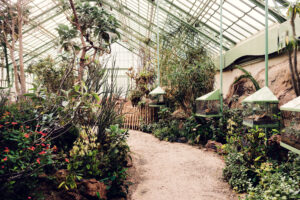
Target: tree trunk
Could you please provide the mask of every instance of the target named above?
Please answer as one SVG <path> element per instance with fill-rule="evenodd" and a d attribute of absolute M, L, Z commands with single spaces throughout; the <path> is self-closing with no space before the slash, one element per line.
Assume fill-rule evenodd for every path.
<path fill-rule="evenodd" d="M 22 33 L 23 21 L 23 11 L 22 0 L 18 0 L 18 30 L 19 48 L 19 61 L 20 73 L 21 91 L 21 95 L 23 96 L 26 92 L 26 81 L 24 69 L 23 56 L 23 37 Z"/>
<path fill-rule="evenodd" d="M 296 96 L 300 96 L 300 80 L 298 68 L 297 63 L 297 49 L 298 51 L 297 42 L 295 24 L 296 12 L 294 7 L 293 6 L 292 11 L 293 9 L 290 23 L 292 28 L 292 33 L 293 39 L 296 44 L 295 45 L 291 45 L 290 49 L 288 50 L 289 54 L 289 62 L 292 78 L 293 85 L 296 95 Z M 294 64 L 293 61 L 293 52 L 294 54 Z"/>
<path fill-rule="evenodd" d="M 19 79 L 17 67 L 17 64 L 15 60 L 13 47 L 9 47 L 10 53 L 10 55 L 12 62 L 14 70 L 14 80 L 16 92 L 16 96 L 20 96 L 20 94 L 19 81 L 18 81 Z"/>
<path fill-rule="evenodd" d="M 297 54 L 298 46 L 296 43 L 294 50 L 294 66 L 297 80 L 298 92 L 300 96 L 300 79 L 298 70 L 297 61 Z M 297 43 L 297 40 L 296 41 Z"/>
<path fill-rule="evenodd" d="M 12 40 L 12 44 L 11 45 L 7 45 L 9 46 L 10 54 L 14 69 L 14 78 L 16 93 L 17 97 L 20 96 L 19 80 L 18 72 L 17 68 L 17 64 L 14 56 L 15 44 L 15 24 L 16 26 L 15 21 L 15 19 L 12 19 L 12 24 L 11 28 L 12 34 L 11 33 L 12 37 L 11 35 Z"/>
<path fill-rule="evenodd" d="M 296 96 L 299 96 L 298 87 L 298 85 L 295 78 L 295 73 L 293 65 L 292 56 L 292 49 L 288 49 L 289 59 L 289 66 L 291 74 L 292 82 L 292 83 Z"/>
<path fill-rule="evenodd" d="M 82 79 L 84 71 L 85 64 L 85 60 L 86 52 L 85 48 L 83 48 L 81 54 L 79 66 L 78 75 L 78 81 L 80 82 Z"/>
<path fill-rule="evenodd" d="M 82 51 L 79 65 L 78 76 L 78 81 L 80 82 L 82 79 L 84 71 L 85 64 L 86 48 L 86 43 L 84 39 L 84 35 L 82 30 L 81 29 L 78 19 L 77 13 L 74 5 L 73 0 L 69 0 L 69 2 L 71 6 L 73 12 L 75 24 L 77 29 L 80 33 L 80 38 L 82 45 Z"/>

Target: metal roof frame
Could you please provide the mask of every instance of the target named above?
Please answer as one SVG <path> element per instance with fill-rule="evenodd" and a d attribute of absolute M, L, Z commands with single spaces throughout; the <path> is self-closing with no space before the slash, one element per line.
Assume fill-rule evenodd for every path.
<path fill-rule="evenodd" d="M 217 21 L 219 13 L 218 7 L 220 6 L 216 0 L 212 1 L 204 0 L 205 1 L 195 0 L 161 0 L 159 7 L 161 11 L 159 18 L 161 26 L 158 28 L 166 35 L 170 34 L 174 28 L 183 25 L 197 33 L 197 37 L 195 41 L 200 41 L 214 56 L 218 54 L 219 34 Z M 32 0 L 27 2 L 33 12 L 30 17 L 30 25 L 25 25 L 23 35 L 25 53 L 24 57 L 32 57 L 24 61 L 27 63 L 36 57 L 43 57 L 50 53 L 55 53 L 55 43 L 57 34 L 54 27 L 60 22 L 67 23 L 66 16 L 70 13 L 60 7 L 58 0 Z M 102 0 L 103 4 L 112 9 L 114 13 L 120 14 L 120 17 L 116 16 L 118 20 L 122 25 L 121 29 L 123 38 L 129 38 L 127 50 L 133 48 L 133 52 L 137 54 L 137 50 L 141 47 L 151 48 L 155 55 L 154 51 L 156 42 L 155 38 L 157 25 L 154 20 L 156 13 L 156 1 L 150 0 Z M 261 0 L 242 0 L 238 2 L 246 8 L 243 9 L 236 5 L 236 1 L 230 0 L 225 0 L 223 10 L 229 14 L 224 16 L 224 50 L 227 51 L 245 39 L 254 35 L 263 29 L 255 25 L 264 26 L 264 21 L 259 19 L 264 16 L 264 2 Z M 285 0 L 274 0 L 275 6 L 269 8 L 271 24 L 284 22 L 286 18 L 280 9 L 286 8 L 291 1 Z M 174 21 L 173 28 L 166 24 L 166 19 Z M 186 45 L 192 46 L 196 44 L 191 41 L 186 41 Z M 261 15 L 256 19 L 251 12 Z M 145 41 L 150 41 L 149 47 L 147 47 Z M 249 20 L 253 20 L 253 25 Z M 16 58 L 18 61 L 18 56 L 16 53 Z M 243 26 L 249 26 L 249 29 Z M 234 12 L 239 9 L 239 12 Z"/>

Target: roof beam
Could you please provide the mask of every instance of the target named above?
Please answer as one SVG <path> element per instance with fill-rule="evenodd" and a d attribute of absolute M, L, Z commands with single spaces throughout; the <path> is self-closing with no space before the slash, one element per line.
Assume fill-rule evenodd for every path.
<path fill-rule="evenodd" d="M 164 8 L 161 6 L 159 6 L 160 9 L 177 20 L 178 21 L 179 21 L 189 28 L 198 33 L 209 40 L 213 42 L 217 45 L 219 45 L 219 42 L 217 38 L 213 38 L 205 33 L 204 33 L 188 23 L 175 15 L 169 12 Z M 150 3 L 154 5 L 156 5 L 156 3 L 155 3 L 151 0 L 146 0 Z M 229 48 L 225 46 L 224 47 L 225 50 L 229 50 Z"/>
<path fill-rule="evenodd" d="M 133 34 L 127 30 L 125 29 L 120 28 L 122 31 L 128 34 L 131 34 L 129 35 L 135 38 L 135 39 L 142 43 L 146 45 L 145 42 L 146 41 L 140 40 L 142 39 L 138 37 Z M 131 40 L 133 40 L 131 38 L 127 37 L 125 38 L 127 38 Z M 125 37 L 124 33 L 123 36 Z M 150 47 L 152 46 L 147 45 Z"/>
<path fill-rule="evenodd" d="M 107 6 L 111 8 L 112 9 L 116 10 L 117 12 L 122 14 L 123 16 L 128 18 L 130 19 L 139 25 L 143 27 L 148 30 L 149 28 L 150 27 L 146 27 L 148 26 L 141 23 L 132 17 L 127 13 L 124 12 L 121 8 L 121 7 L 119 8 L 114 7 L 113 5 L 109 3 L 104 0 L 102 2 L 102 3 Z M 122 6 L 122 8 L 126 9 L 126 10 L 140 18 L 144 20 L 145 21 L 149 21 L 146 19 L 142 16 L 141 16 L 134 11 L 127 7 L 123 5 Z M 167 32 L 163 29 L 159 27 L 160 31 L 162 31 L 164 34 L 169 35 L 171 34 Z M 150 29 L 150 30 L 153 34 L 157 34 L 155 32 Z M 229 49 L 226 47 L 227 48 L 223 47 L 227 50 Z M 157 27 L 154 23 L 153 25 Z M 185 43 L 187 45 L 191 47 L 191 46 Z M 198 39 L 202 40 L 199 38 L 198 38 Z M 216 44 L 219 45 L 219 43 Z"/>
<path fill-rule="evenodd" d="M 50 42 L 44 43 L 44 44 L 40 46 L 28 53 L 23 56 L 24 58 L 33 54 L 34 54 L 40 49 L 49 44 L 53 42 L 55 42 L 56 38 L 55 39 L 48 41 Z M 38 57 L 36 55 L 31 58 L 33 58 Z M 11 62 L 8 64 L 10 65 L 13 63 Z M 17 62 L 19 59 L 16 59 Z M 26 62 L 27 61 L 23 62 L 26 63 Z M 38 55 L 40 55 L 39 53 Z"/>
<path fill-rule="evenodd" d="M 126 37 L 129 39 L 129 40 L 135 44 L 137 45 L 132 47 L 138 50 L 140 49 L 138 48 L 142 45 L 140 44 L 136 41 L 131 38 Z M 143 43 L 144 45 L 144 43 L 137 38 L 134 39 L 136 39 Z M 151 50 L 152 48 L 153 49 L 152 47 L 151 49 L 150 48 L 151 53 L 155 53 Z M 120 34 L 124 36 L 124 33 L 122 33 Z M 128 44 L 133 45 L 131 43 Z M 120 29 L 123 31 L 125 30 Z"/>
<path fill-rule="evenodd" d="M 285 0 L 274 0 L 278 2 L 283 6 L 286 7 L 290 6 L 288 5 L 291 3 Z"/>
<path fill-rule="evenodd" d="M 173 7 L 174 7 L 181 12 L 188 16 L 192 18 L 194 18 L 194 17 L 190 15 L 191 14 L 187 12 L 181 8 L 170 1 L 168 0 L 163 0 L 166 2 Z M 201 25 L 207 28 L 211 31 L 212 31 L 218 35 L 220 35 L 220 32 L 206 24 L 200 21 L 198 22 L 202 24 Z M 236 42 L 229 38 L 230 37 L 223 36 L 225 39 L 234 45 L 236 45 Z M 197 29 L 196 29 L 196 30 L 200 31 Z M 146 0 L 149 1 L 151 0 Z"/>
<path fill-rule="evenodd" d="M 269 12 L 278 22 L 282 23 L 286 21 L 287 20 L 286 17 L 285 17 L 279 13 L 274 9 L 272 8 L 268 8 Z M 264 10 L 265 10 L 265 3 L 260 0 L 250 0 L 251 2 L 260 8 Z"/>
<path fill-rule="evenodd" d="M 24 64 L 39 56 L 48 51 L 57 45 L 54 44 L 52 45 L 48 48 L 40 52 L 36 55 L 30 58 L 25 61 L 24 60 Z"/>
<path fill-rule="evenodd" d="M 44 23 L 52 19 L 62 13 L 63 13 L 63 10 L 59 11 L 61 12 L 56 13 L 53 15 L 52 15 L 48 18 L 34 25 L 33 25 L 29 28 L 23 32 L 23 34 L 27 33 L 32 30 Z M 35 20 L 49 12 L 50 12 L 60 6 L 58 5 L 55 6 L 47 10 L 35 17 L 29 20 Z"/>
<path fill-rule="evenodd" d="M 127 47 L 123 44 L 120 42 L 116 42 L 116 43 L 124 48 L 138 56 L 140 56 L 138 53 L 133 50 L 131 50 L 131 49 Z"/>

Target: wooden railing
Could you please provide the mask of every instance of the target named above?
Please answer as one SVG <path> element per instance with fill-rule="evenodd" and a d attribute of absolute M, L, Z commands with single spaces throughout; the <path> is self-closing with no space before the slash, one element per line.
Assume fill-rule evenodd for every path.
<path fill-rule="evenodd" d="M 126 104 L 123 109 L 124 116 L 123 127 L 123 128 L 128 129 L 136 130 L 140 130 L 141 124 L 142 121 L 144 124 L 148 124 L 152 123 L 155 119 L 155 109 L 151 107 L 146 106 L 140 107 L 134 107 L 130 105 L 132 104 Z"/>

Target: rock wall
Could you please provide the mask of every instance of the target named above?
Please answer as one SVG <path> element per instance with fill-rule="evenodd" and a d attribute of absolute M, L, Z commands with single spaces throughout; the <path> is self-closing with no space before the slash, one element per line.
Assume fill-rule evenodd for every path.
<path fill-rule="evenodd" d="M 279 100 L 279 106 L 291 100 L 296 97 L 292 87 L 292 81 L 290 75 L 288 56 L 287 54 L 283 54 L 269 59 L 269 87 L 277 97 Z M 237 77 L 238 77 L 244 73 L 237 69 L 231 70 L 225 70 L 223 74 L 223 89 L 225 101 L 231 107 L 238 107 L 241 105 L 241 101 L 246 97 L 255 92 L 255 89 L 251 81 L 247 79 L 242 79 L 237 84 L 233 84 Z M 264 60 L 260 60 L 251 64 L 247 64 L 243 66 L 246 70 L 252 74 L 262 88 L 265 84 L 265 65 Z M 220 88 L 220 82 L 219 73 L 215 76 L 216 84 L 216 88 Z M 299 64 L 300 62 L 300 52 L 298 52 L 298 69 L 300 70 Z"/>

